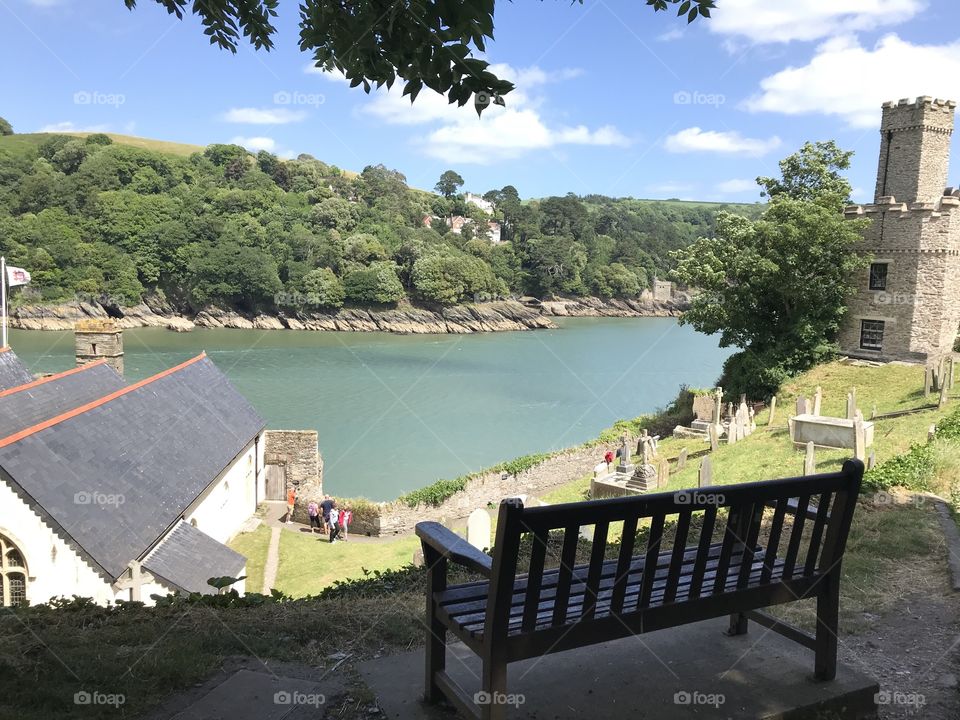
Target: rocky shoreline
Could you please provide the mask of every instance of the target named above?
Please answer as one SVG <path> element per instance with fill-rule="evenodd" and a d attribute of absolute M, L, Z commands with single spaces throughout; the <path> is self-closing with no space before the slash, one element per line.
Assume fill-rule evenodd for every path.
<path fill-rule="evenodd" d="M 196 327 L 213 328 L 372 332 L 376 331 L 403 334 L 462 334 L 556 328 L 550 317 L 677 317 L 689 304 L 685 294 L 668 301 L 657 301 L 647 298 L 636 300 L 604 300 L 590 297 L 528 302 L 505 300 L 457 306 L 436 310 L 408 305 L 390 309 L 343 308 L 335 312 L 298 312 L 248 315 L 215 307 L 205 308 L 192 317 L 183 316 L 162 300 L 152 297 L 133 307 L 106 306 L 96 301 L 77 301 L 55 305 L 22 305 L 11 311 L 10 327 L 27 330 L 71 330 L 76 321 L 87 319 L 113 319 L 121 328 L 160 327 L 179 332 L 188 332 Z"/>

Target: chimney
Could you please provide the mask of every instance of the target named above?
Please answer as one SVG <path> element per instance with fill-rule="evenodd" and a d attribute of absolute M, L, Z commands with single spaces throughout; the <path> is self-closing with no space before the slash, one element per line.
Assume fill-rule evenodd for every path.
<path fill-rule="evenodd" d="M 103 359 L 122 376 L 124 371 L 122 329 L 118 327 L 113 320 L 105 319 L 90 319 L 76 322 L 74 327 L 76 363 L 80 366 Z"/>

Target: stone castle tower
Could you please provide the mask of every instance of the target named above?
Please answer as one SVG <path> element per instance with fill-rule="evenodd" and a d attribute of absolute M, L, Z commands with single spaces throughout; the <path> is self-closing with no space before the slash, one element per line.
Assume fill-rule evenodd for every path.
<path fill-rule="evenodd" d="M 102 320 L 92 319 L 75 322 L 75 350 L 77 367 L 103 359 L 122 376 L 124 371 L 122 330 L 111 320 Z"/>
<path fill-rule="evenodd" d="M 841 350 L 848 355 L 879 360 L 932 361 L 951 351 L 960 322 L 960 190 L 946 187 L 956 102 L 923 97 L 884 103 L 882 111 L 880 156 L 874 204 L 848 207 L 844 212 L 847 218 L 867 218 L 873 221 L 864 234 L 865 251 L 872 256 L 871 264 L 858 278 L 858 292 L 848 302 L 848 313 L 839 338 Z"/>

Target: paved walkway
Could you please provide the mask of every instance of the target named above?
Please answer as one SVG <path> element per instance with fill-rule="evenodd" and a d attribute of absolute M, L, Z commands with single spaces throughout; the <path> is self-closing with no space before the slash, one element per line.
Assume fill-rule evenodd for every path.
<path fill-rule="evenodd" d="M 281 530 L 274 525 L 271 529 L 271 535 L 266 562 L 265 561 L 262 594 L 269 595 L 275 583 L 279 564 L 279 545 Z"/>

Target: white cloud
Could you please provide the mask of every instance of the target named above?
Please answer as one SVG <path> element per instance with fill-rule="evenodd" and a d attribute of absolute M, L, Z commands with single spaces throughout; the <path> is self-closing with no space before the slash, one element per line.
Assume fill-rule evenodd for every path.
<path fill-rule="evenodd" d="M 744 107 L 752 112 L 776 112 L 790 115 L 812 113 L 841 116 L 851 127 L 867 128 L 879 125 L 882 102 L 926 94 L 937 97 L 960 100 L 960 41 L 943 45 L 914 45 L 892 34 L 880 39 L 873 48 L 865 48 L 854 38 L 834 38 L 818 47 L 812 59 L 804 66 L 787 68 L 763 79 L 760 84 L 760 91 L 745 102 Z M 851 82 L 843 82 L 841 78 L 852 78 Z"/>
<path fill-rule="evenodd" d="M 517 88 L 506 97 L 507 107 L 490 105 L 479 119 L 471 102 L 463 107 L 449 104 L 445 97 L 425 89 L 411 106 L 409 97 L 402 97 L 402 84 L 389 91 L 383 90 L 374 93 L 360 111 L 388 124 L 414 126 L 432 126 L 412 139 L 426 154 L 449 162 L 487 164 L 519 157 L 530 151 L 555 148 L 566 145 L 625 146 L 630 142 L 618 129 L 610 125 L 592 128 L 582 124 L 569 125 L 553 121 L 545 107 L 545 98 L 531 93 L 546 85 L 578 77 L 583 72 L 577 69 L 564 69 L 549 72 L 537 67 L 518 69 L 505 65 L 492 65 L 490 71 L 515 83 Z"/>
<path fill-rule="evenodd" d="M 709 152 L 728 154 L 736 154 L 757 157 L 761 156 L 780 146 L 781 142 L 780 138 L 776 136 L 766 139 L 747 138 L 734 131 L 705 131 L 698 127 L 690 127 L 667 137 L 665 144 L 667 150 L 674 153 Z"/>
<path fill-rule="evenodd" d="M 277 146 L 276 140 L 268 137 L 244 137 L 238 136 L 229 141 L 233 144 L 240 145 L 253 152 L 264 150 L 268 152 L 274 152 Z"/>
<path fill-rule="evenodd" d="M 731 179 L 717 183 L 716 190 L 722 194 L 738 194 L 750 191 L 760 192 L 755 180 L 745 179 Z"/>
<path fill-rule="evenodd" d="M 778 43 L 794 41 L 812 41 L 843 34 L 897 25 L 915 16 L 926 7 L 926 0 L 723 0 L 712 13 L 712 17 L 706 24 L 710 31 L 736 39 L 744 39 L 755 44 Z"/>
<path fill-rule="evenodd" d="M 668 42 L 680 39 L 684 36 L 684 31 L 679 28 L 675 27 L 657 36 L 656 40 L 663 42 Z"/>
<path fill-rule="evenodd" d="M 37 132 L 46 133 L 83 133 L 110 132 L 110 125 L 103 124 L 84 126 L 79 126 L 71 121 L 64 121 L 44 126 Z"/>
<path fill-rule="evenodd" d="M 223 119 L 227 122 L 251 124 L 287 124 L 301 121 L 306 118 L 307 113 L 303 111 L 296 111 L 284 108 L 232 108 L 223 115 Z"/>

